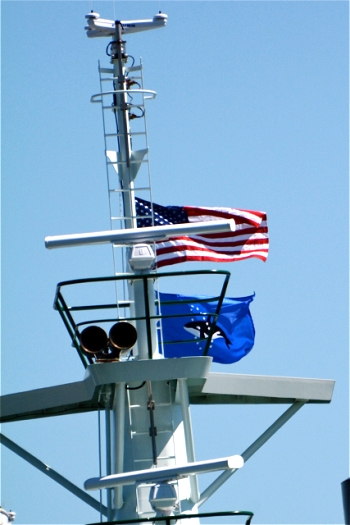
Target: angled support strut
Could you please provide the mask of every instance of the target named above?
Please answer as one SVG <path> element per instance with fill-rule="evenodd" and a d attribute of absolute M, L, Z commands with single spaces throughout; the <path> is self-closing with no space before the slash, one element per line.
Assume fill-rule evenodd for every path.
<path fill-rule="evenodd" d="M 105 516 L 107 516 L 107 508 L 94 498 L 68 480 L 63 476 L 37 458 L 5 436 L 0 433 L 0 442 L 23 459 L 55 481 L 80 499 Z"/>
<path fill-rule="evenodd" d="M 255 441 L 241 455 L 245 462 L 283 426 L 308 400 L 303 400 L 301 401 L 295 401 L 272 425 Z M 224 472 L 202 493 L 200 501 L 197 504 L 199 507 L 208 500 L 210 496 L 216 492 L 236 471 L 238 469 L 232 469 Z"/>

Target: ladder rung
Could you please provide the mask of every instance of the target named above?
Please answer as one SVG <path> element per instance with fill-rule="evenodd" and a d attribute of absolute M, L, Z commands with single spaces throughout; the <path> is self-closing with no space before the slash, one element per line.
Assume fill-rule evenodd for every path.
<path fill-rule="evenodd" d="M 118 192 L 123 193 L 131 191 L 132 190 L 126 189 L 111 189 L 107 190 L 111 193 L 112 192 Z"/>
<path fill-rule="evenodd" d="M 144 108 L 144 104 L 142 103 L 138 104 L 127 104 L 127 109 L 134 108 Z M 109 109 L 122 109 L 122 106 L 112 105 L 108 106 L 102 106 L 103 111 L 104 110 Z"/>
<path fill-rule="evenodd" d="M 125 70 L 128 72 L 138 71 L 142 70 L 142 65 L 136 65 L 138 66 L 125 67 Z"/>
<path fill-rule="evenodd" d="M 149 434 L 148 428 L 146 432 L 146 430 L 144 431 L 131 430 L 131 434 L 133 435 L 137 434 L 138 435 L 143 435 L 148 436 Z M 162 430 L 161 428 L 160 430 L 158 425 L 156 425 L 157 427 L 157 433 L 160 434 L 169 433 L 171 426 L 169 425 L 166 429 Z M 131 404 L 130 409 L 137 408 L 142 408 L 142 406 L 140 405 L 132 405 Z M 131 416 L 131 420 L 132 418 L 134 416 Z"/>
<path fill-rule="evenodd" d="M 118 77 L 113 76 L 111 77 L 106 77 L 99 79 L 102 81 L 100 82 L 107 81 L 111 81 L 118 80 Z M 128 77 L 128 79 L 138 79 L 142 80 L 142 77 L 140 76 L 131 76 L 133 77 Z M 112 73 L 114 72 L 112 71 L 111 71 Z"/>
<path fill-rule="evenodd" d="M 107 133 L 106 132 L 105 137 L 109 137 L 124 136 L 124 134 L 122 133 Z M 131 132 L 127 134 L 130 136 L 144 135 L 147 133 L 145 132 Z"/>
<path fill-rule="evenodd" d="M 135 193 L 137 191 L 150 191 L 150 187 L 135 187 L 131 190 L 127 189 L 122 189 L 118 188 L 114 189 L 109 189 L 109 191 L 110 193 L 115 192 L 127 192 L 131 191 Z"/>
<path fill-rule="evenodd" d="M 110 165 L 123 165 L 127 164 L 127 161 L 118 161 L 114 162 L 110 161 L 107 161 L 107 164 Z M 131 165 L 132 164 L 146 163 L 149 161 L 146 159 L 144 160 L 131 160 L 129 161 Z"/>
<path fill-rule="evenodd" d="M 139 463 L 147 461 L 152 461 L 153 463 L 153 458 L 149 457 L 145 457 L 147 458 L 138 459 L 134 459 L 135 463 Z M 175 459 L 175 455 L 166 456 L 164 455 L 159 455 L 158 458 L 159 459 L 165 460 L 166 459 L 168 460 Z"/>
<path fill-rule="evenodd" d="M 143 216 L 141 217 L 139 216 L 127 217 L 123 215 L 124 216 L 118 216 L 112 215 L 111 217 L 110 215 L 110 220 L 113 221 L 124 221 L 126 219 L 135 219 L 144 218 Z"/>

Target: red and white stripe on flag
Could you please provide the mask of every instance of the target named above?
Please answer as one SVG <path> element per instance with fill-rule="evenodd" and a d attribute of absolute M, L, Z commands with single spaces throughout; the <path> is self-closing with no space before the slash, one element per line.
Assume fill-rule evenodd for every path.
<path fill-rule="evenodd" d="M 266 213 L 262 212 L 229 208 L 204 208 L 185 206 L 184 209 L 187 213 L 189 222 L 199 222 L 223 219 L 234 219 L 236 224 L 236 231 L 226 233 L 175 237 L 166 241 L 156 242 L 157 267 L 165 266 L 188 261 L 202 261 L 233 262 L 254 257 L 266 261 L 268 253 L 269 243 Z"/>

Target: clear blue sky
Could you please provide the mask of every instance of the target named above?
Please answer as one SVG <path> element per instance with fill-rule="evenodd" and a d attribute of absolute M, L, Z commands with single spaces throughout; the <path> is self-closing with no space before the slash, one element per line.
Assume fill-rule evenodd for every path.
<path fill-rule="evenodd" d="M 2 1 L 2 394 L 82 380 L 84 372 L 59 315 L 51 308 L 57 282 L 68 279 L 110 275 L 114 272 L 110 247 L 96 247 L 49 251 L 44 248 L 44 236 L 109 229 L 109 223 L 101 113 L 99 106 L 89 104 L 90 96 L 99 91 L 97 60 L 108 66 L 105 39 L 87 40 L 84 16 L 92 8 L 105 18 L 118 19 L 150 18 L 160 9 L 170 15 L 167 28 L 128 37 L 128 53 L 143 59 L 145 87 L 158 91 L 157 99 L 149 103 L 147 117 L 154 201 L 161 204 L 239 207 L 267 211 L 271 245 L 268 262 L 253 260 L 218 267 L 232 272 L 228 296 L 257 295 L 251 309 L 257 333 L 255 347 L 247 357 L 232 366 L 213 365 L 215 371 L 236 373 L 336 379 L 336 385 L 331 405 L 307 405 L 201 508 L 205 511 L 247 509 L 255 512 L 254 524 L 343 524 L 340 483 L 349 476 L 349 450 L 348 265 L 348 3 L 335 1 L 253 2 L 202 2 L 130 1 L 100 2 L 94 1 Z M 98 474 L 96 413 L 39 420 L 3 425 L 3 433 L 79 485 Z M 98 521 L 98 514 L 3 447 L 1 505 L 16 512 L 18 524 L 80 524 Z M 255 406 L 251 407 L 194 407 L 192 411 L 197 460 L 241 453 L 288 407 Z M 179 265 L 176 270 L 214 268 L 204 263 Z M 203 280 L 203 293 L 212 293 Z"/>

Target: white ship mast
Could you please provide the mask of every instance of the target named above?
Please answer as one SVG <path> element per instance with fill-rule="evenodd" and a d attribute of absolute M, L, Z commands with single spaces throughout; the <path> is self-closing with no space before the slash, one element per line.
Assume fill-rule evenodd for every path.
<path fill-rule="evenodd" d="M 136 185 L 142 165 L 148 165 L 148 149 L 146 128 L 133 130 L 130 120 L 144 120 L 146 99 L 155 97 L 155 92 L 143 88 L 142 66 L 129 65 L 123 35 L 165 26 L 168 17 L 160 12 L 149 20 L 114 21 L 101 19 L 97 13 L 92 12 L 86 16 L 88 36 L 113 38 L 107 48 L 112 67 L 99 67 L 101 92 L 92 96 L 92 102 L 100 102 L 102 106 L 111 220 L 111 231 L 46 237 L 46 248 L 74 247 L 84 244 L 110 243 L 117 255 L 124 246 L 127 250 L 122 273 L 116 265 L 115 276 L 68 281 L 58 284 L 55 303 L 86 370 L 83 381 L 2 397 L 2 422 L 64 414 L 68 405 L 73 412 L 105 408 L 105 446 L 104 475 L 93 474 L 84 484 L 85 491 L 70 482 L 52 469 L 47 470 L 42 462 L 2 435 L 2 443 L 97 510 L 109 521 L 125 523 L 129 520 L 174 523 L 200 522 L 200 506 L 306 403 L 327 403 L 331 401 L 334 382 L 326 380 L 210 373 L 211 358 L 206 356 L 166 360 L 162 354 L 161 313 L 155 300 L 158 281 L 177 276 L 194 278 L 198 273 L 211 275 L 209 271 L 158 273 L 153 269 L 155 258 L 152 246 L 153 241 L 195 230 L 204 233 L 232 230 L 234 226 L 231 221 L 222 221 L 165 227 L 137 228 L 135 194 L 145 192 L 151 202 L 151 186 L 148 168 L 144 184 Z M 273 424 L 240 455 L 232 451 L 233 456 L 196 462 L 190 411 L 190 403 L 204 404 L 227 403 L 284 403 L 292 405 Z M 110 284 L 118 292 L 115 304 L 87 304 L 83 306 L 67 306 L 62 291 L 77 284 L 89 286 L 93 284 Z M 223 471 L 204 491 L 200 492 L 197 478 L 200 473 Z M 212 274 L 223 281 L 218 297 L 221 305 L 230 274 L 221 270 Z M 251 511 L 229 511 L 212 514 L 225 515 L 243 514 L 251 520 Z M 88 491 L 102 490 L 105 496 L 101 505 Z M 113 313 L 87 319 L 90 311 Z M 74 316 L 76 312 L 87 316 L 76 321 Z M 144 144 L 136 150 L 134 144 L 143 140 Z M 118 213 L 120 202 L 123 212 Z"/>

